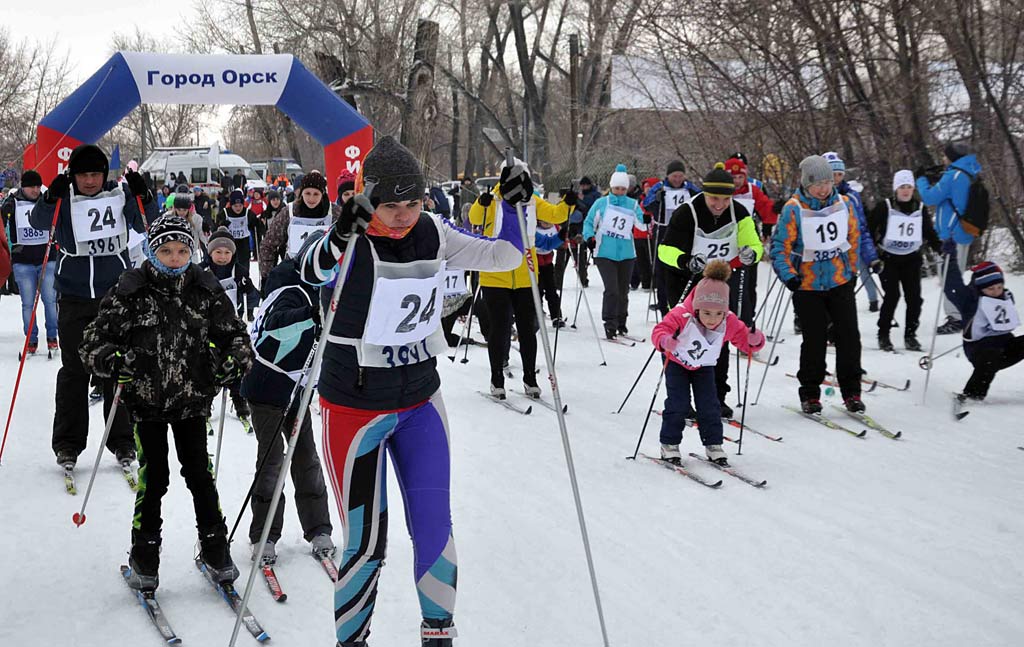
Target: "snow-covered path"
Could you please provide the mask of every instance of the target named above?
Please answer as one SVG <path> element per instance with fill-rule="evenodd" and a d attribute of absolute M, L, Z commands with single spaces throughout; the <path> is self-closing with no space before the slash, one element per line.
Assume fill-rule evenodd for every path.
<path fill-rule="evenodd" d="M 1024 365 L 998 375 L 988 399 L 960 423 L 951 422 L 949 394 L 961 388 L 971 369 L 965 359 L 949 356 L 937 361 L 926 406 L 920 403 L 924 376 L 915 353 L 883 354 L 874 340 L 875 318 L 860 295 L 863 365 L 875 378 L 891 383 L 914 380 L 908 393 L 881 389 L 864 396 L 870 414 L 906 437 L 894 442 L 872 431 L 862 440 L 808 422 L 780 407 L 796 403 L 796 382 L 783 374 L 796 371 L 799 341 L 786 322 L 779 366 L 771 369 L 759 404 L 747 413 L 750 425 L 786 438 L 779 444 L 749 434 L 735 465 L 770 482 L 762 491 L 727 476 L 720 491 L 709 490 L 654 465 L 623 460 L 632 451 L 658 376 L 654 361 L 621 414 L 613 415 L 650 351 L 648 343 L 627 348 L 603 342 L 609 365 L 601 368 L 594 339 L 582 311 L 578 331 L 559 334 L 558 371 L 611 641 L 616 647 L 696 643 L 708 646 L 1006 646 L 1020 644 L 1024 633 L 1024 452 L 1015 448 L 1024 444 Z M 460 567 L 457 623 L 463 647 L 601 645 L 555 414 L 541 407 L 524 417 L 490 403 L 475 393 L 488 385 L 486 351 L 471 347 L 468 364 L 440 362 L 453 443 L 453 512 Z M 116 566 L 126 561 L 133 501 L 113 458 L 105 454 L 84 527 L 73 526 L 102 430 L 101 407 L 94 407 L 89 447 L 79 460 L 77 498 L 66 495 L 50 449 L 54 380 L 60 360 L 29 359 L 0 475 L 0 550 L 5 568 L 0 621 L 0 646 L 159 644 L 160 639 L 121 581 Z M 175 473 L 165 503 L 160 595 L 170 621 L 188 646 L 226 646 L 233 616 L 193 566 L 194 520 L 189 494 Z M 277 570 L 289 601 L 275 605 L 259 579 L 251 607 L 278 646 L 333 645 L 332 585 L 308 554 L 290 500 Z M 419 612 L 412 576 L 412 555 L 393 475 L 389 557 L 380 584 L 370 645 L 384 647 L 417 645 Z M 229 524 L 237 513 L 254 471 L 255 443 L 229 415 L 219 487 Z M 6 413 L 22 340 L 17 297 L 4 297 L 0 306 L 0 401 Z M 646 291 L 631 293 L 632 331 L 646 337 Z M 233 553 L 245 577 L 249 565 L 245 515 Z M 930 331 L 938 285 L 926 280 L 923 331 Z M 659 418 L 653 415 L 642 450 L 656 454 Z M 596 317 L 599 311 L 600 278 L 593 270 L 588 296 Z M 563 309 L 571 313 L 577 291 L 569 279 Z M 684 451 L 701 451 L 696 433 L 686 433 Z M 959 336 L 939 337 L 937 353 L 959 343 Z M 753 364 L 751 401 L 764 366 Z M 761 296 L 768 284 L 768 267 L 761 266 Z M 694 467 L 703 474 L 719 476 L 705 465 Z M 238 644 L 253 644 L 243 631 Z"/>

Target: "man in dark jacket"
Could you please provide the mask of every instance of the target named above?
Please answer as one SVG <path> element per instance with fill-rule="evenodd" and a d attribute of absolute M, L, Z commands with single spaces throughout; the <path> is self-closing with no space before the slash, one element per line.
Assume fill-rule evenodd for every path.
<path fill-rule="evenodd" d="M 249 538 L 255 549 L 262 535 L 273 492 L 283 461 L 284 451 L 298 415 L 299 384 L 305 382 L 306 359 L 320 333 L 320 316 L 318 290 L 301 282 L 296 260 L 289 258 L 272 270 L 267 277 L 264 288 L 266 296 L 255 319 L 252 336 L 257 360 L 242 382 L 241 393 L 249 402 L 258 446 Z M 295 503 L 305 539 L 312 543 L 312 553 L 319 558 L 331 558 L 334 552 L 326 486 L 314 439 L 310 413 L 305 411 L 291 467 Z M 262 558 L 262 564 L 273 564 L 276 560 L 275 544 L 280 538 L 283 525 L 284 501 L 276 510 Z M 323 233 L 318 231 L 310 235 L 302 247 L 303 252 L 322 238 Z"/>
<path fill-rule="evenodd" d="M 125 175 L 126 185 L 105 185 L 110 163 L 106 155 L 98 146 L 87 144 L 73 150 L 69 159 L 69 174 L 58 174 L 50 183 L 44 198 L 36 203 L 28 220 L 33 229 L 49 231 L 59 204 L 54 240 L 60 252 L 56 270 L 56 289 L 58 293 L 58 332 L 64 351 L 61 355 L 62 366 L 57 376 L 52 446 L 60 466 L 73 466 L 86 445 L 89 422 L 88 394 L 90 378 L 78 354 L 85 328 L 95 319 L 102 298 L 117 282 L 121 274 L 131 266 L 127 249 L 128 229 L 145 232 L 147 221 L 154 220 L 159 214 L 158 206 L 140 174 L 131 170 Z M 115 417 L 106 445 L 123 464 L 135 459 L 134 440 L 124 409 L 120 408 Z M 105 418 L 112 406 L 116 377 L 103 380 Z"/>
<path fill-rule="evenodd" d="M 643 208 L 652 214 L 653 223 L 654 246 L 656 250 L 662 243 L 672 215 L 676 209 L 699 193 L 700 189 L 687 179 L 684 163 L 680 160 L 672 160 L 667 166 L 664 180 L 652 186 L 643 202 Z M 660 263 L 654 263 L 653 278 L 656 289 L 657 303 L 653 305 L 664 315 L 671 308 L 667 285 L 670 278 Z"/>

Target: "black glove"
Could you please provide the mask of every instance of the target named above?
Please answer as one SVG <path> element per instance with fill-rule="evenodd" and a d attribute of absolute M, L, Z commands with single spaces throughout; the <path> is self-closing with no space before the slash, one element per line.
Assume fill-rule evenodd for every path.
<path fill-rule="evenodd" d="M 596 238 L 592 237 L 588 239 L 587 238 L 586 244 L 588 248 L 593 252 L 596 248 Z"/>
<path fill-rule="evenodd" d="M 67 199 L 69 196 L 69 190 L 71 183 L 69 176 L 63 173 L 55 176 L 53 180 L 49 183 L 46 195 L 46 202 L 52 204 L 56 202 L 59 198 Z"/>
<path fill-rule="evenodd" d="M 925 177 L 927 173 L 926 171 L 926 167 L 920 164 L 914 171 L 915 178 Z"/>
<path fill-rule="evenodd" d="M 148 202 L 150 195 L 149 189 L 142 175 L 137 172 L 129 170 L 124 176 L 130 190 L 133 195 L 142 198 L 144 202 Z"/>
<path fill-rule="evenodd" d="M 698 254 L 691 257 L 687 264 L 687 269 L 693 274 L 698 274 L 702 273 L 706 266 L 706 259 L 702 256 Z"/>
<path fill-rule="evenodd" d="M 869 264 L 869 268 L 870 272 L 876 274 L 880 274 L 884 267 L 884 263 L 879 259 L 877 259 Z"/>
<path fill-rule="evenodd" d="M 252 286 L 251 280 L 247 277 L 242 276 L 236 280 L 238 291 L 241 294 L 247 294 Z"/>
<path fill-rule="evenodd" d="M 562 197 L 565 203 L 573 208 L 577 204 L 578 200 L 578 196 L 574 191 L 570 190 L 563 190 Z"/>
<path fill-rule="evenodd" d="M 789 279 L 785 282 L 785 286 L 791 291 L 795 292 L 800 288 L 801 282 L 801 278 L 794 276 Z"/>
<path fill-rule="evenodd" d="M 368 197 L 361 194 L 356 194 L 341 207 L 341 214 L 331 230 L 330 239 L 333 244 L 342 249 L 346 246 L 349 237 L 353 234 L 362 234 L 367 229 L 375 211 Z"/>
<path fill-rule="evenodd" d="M 310 310 L 310 318 L 313 322 L 318 330 L 322 327 L 321 313 L 320 309 L 319 304 L 314 304 L 309 306 Z"/>
<path fill-rule="evenodd" d="M 493 194 L 489 192 L 485 192 L 478 197 L 477 201 L 482 207 L 487 208 L 492 204 L 493 200 Z"/>
<path fill-rule="evenodd" d="M 228 386 L 242 377 L 241 372 L 241 367 L 232 355 L 228 354 L 220 363 L 216 370 L 214 379 L 217 386 Z"/>
<path fill-rule="evenodd" d="M 99 377 L 106 378 L 117 378 L 119 383 L 124 384 L 132 381 L 134 374 L 134 367 L 135 355 L 134 351 L 130 351 L 123 353 L 115 349 L 100 360 L 97 367 L 96 373 Z"/>
<path fill-rule="evenodd" d="M 946 255 L 950 255 L 954 254 L 957 250 L 957 245 L 954 240 L 951 238 L 946 240 L 941 243 L 941 252 Z"/>
<path fill-rule="evenodd" d="M 532 199 L 534 188 L 529 174 L 524 166 L 517 164 L 502 169 L 499 181 L 503 200 L 512 205 L 528 203 Z"/>

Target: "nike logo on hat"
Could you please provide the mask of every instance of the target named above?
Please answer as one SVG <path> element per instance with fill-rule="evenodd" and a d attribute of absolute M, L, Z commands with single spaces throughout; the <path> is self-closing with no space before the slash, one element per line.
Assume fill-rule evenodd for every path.
<path fill-rule="evenodd" d="M 415 188 L 415 184 L 403 188 L 397 185 L 394 190 L 394 195 L 402 195 Z"/>

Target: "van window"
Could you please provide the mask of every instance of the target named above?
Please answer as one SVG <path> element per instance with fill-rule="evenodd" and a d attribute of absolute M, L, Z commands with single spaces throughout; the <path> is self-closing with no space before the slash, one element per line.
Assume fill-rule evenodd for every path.
<path fill-rule="evenodd" d="M 221 180 L 221 172 L 219 168 L 211 169 L 211 178 L 213 182 L 219 183 Z"/>
<path fill-rule="evenodd" d="M 207 168 L 201 167 L 193 167 L 191 170 L 191 184 L 203 183 L 207 183 Z"/>

